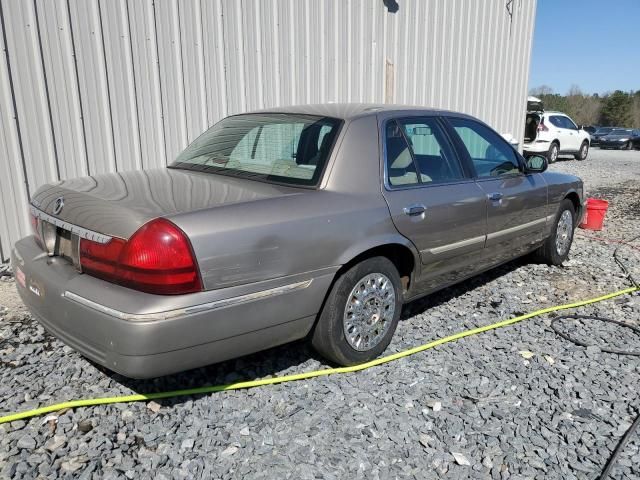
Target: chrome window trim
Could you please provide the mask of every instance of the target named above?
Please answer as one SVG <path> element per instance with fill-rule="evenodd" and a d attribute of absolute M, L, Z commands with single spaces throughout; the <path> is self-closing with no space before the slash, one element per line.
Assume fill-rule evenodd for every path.
<path fill-rule="evenodd" d="M 287 293 L 294 291 L 305 289 L 311 285 L 313 279 L 312 279 L 238 296 L 205 303 L 182 308 L 153 313 L 135 314 L 125 312 L 105 306 L 69 291 L 63 292 L 62 296 L 82 305 L 110 316 L 127 321 L 149 321 L 166 320 L 182 316 L 204 312 L 238 305 Z"/>
<path fill-rule="evenodd" d="M 67 230 L 76 235 L 82 238 L 103 244 L 108 243 L 113 237 L 103 234 L 69 223 L 46 213 L 32 205 L 30 205 L 30 212 L 34 217 L 38 218 L 65 230 Z"/>

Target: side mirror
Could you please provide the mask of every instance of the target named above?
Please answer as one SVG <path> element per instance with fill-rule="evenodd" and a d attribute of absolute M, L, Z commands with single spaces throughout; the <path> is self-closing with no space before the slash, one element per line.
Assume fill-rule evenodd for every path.
<path fill-rule="evenodd" d="M 547 170 L 548 164 L 547 158 L 543 156 L 538 155 L 534 155 L 526 158 L 525 165 L 525 169 L 526 173 L 541 173 Z"/>

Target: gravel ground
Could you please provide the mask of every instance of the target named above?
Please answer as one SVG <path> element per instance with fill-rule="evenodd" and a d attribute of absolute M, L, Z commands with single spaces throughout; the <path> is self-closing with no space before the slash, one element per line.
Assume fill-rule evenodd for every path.
<path fill-rule="evenodd" d="M 5 477 L 168 478 L 472 478 L 517 479 L 532 478 L 595 479 L 617 443 L 640 410 L 640 357 L 625 357 L 601 352 L 599 346 L 579 347 L 558 337 L 549 327 L 553 314 L 452 343 L 364 372 L 247 390 L 154 402 L 82 408 L 0 426 L 0 475 Z M 320 369 L 326 365 L 302 342 L 179 375 L 148 381 L 131 381 L 98 368 L 44 332 L 16 299 L 10 276 L 0 283 L 0 411 L 6 413 L 70 399 L 182 388 Z M 586 238 L 591 232 L 579 231 L 570 258 L 563 267 L 542 266 L 519 260 L 405 307 L 402 319 L 389 351 L 398 351 L 449 334 L 548 306 L 600 295 L 629 285 L 611 256 L 616 245 Z M 594 149 L 586 162 L 560 161 L 549 168 L 582 175 L 590 194 L 612 201 L 605 228 L 597 237 L 624 240 L 640 234 L 640 152 L 613 152 Z M 631 331 L 608 323 L 563 321 L 560 326 L 581 339 L 640 350 L 640 339 Z M 640 296 L 622 297 L 569 312 L 605 316 L 635 324 L 640 323 Z M 614 478 L 640 478 L 640 438 L 636 435 L 624 450 L 614 471 Z M 640 251 L 624 245 L 619 251 L 640 279 Z"/>

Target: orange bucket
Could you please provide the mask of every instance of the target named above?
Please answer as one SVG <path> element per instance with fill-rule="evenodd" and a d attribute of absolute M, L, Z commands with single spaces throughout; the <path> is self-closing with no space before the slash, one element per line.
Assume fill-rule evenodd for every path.
<path fill-rule="evenodd" d="M 586 211 L 582 222 L 580 225 L 581 228 L 591 230 L 595 230 L 597 231 L 602 230 L 605 216 L 609 203 L 608 201 L 604 200 L 590 198 L 586 200 Z"/>

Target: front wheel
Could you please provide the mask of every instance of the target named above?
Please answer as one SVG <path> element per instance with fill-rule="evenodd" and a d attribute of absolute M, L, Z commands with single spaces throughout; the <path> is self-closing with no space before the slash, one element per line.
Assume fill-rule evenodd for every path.
<path fill-rule="evenodd" d="M 576 213 L 572 202 L 565 198 L 561 203 L 550 236 L 546 239 L 544 244 L 534 253 L 538 260 L 549 265 L 561 265 L 568 257 L 570 249 L 572 244 L 575 226 L 575 219 Z"/>
<path fill-rule="evenodd" d="M 581 146 L 579 152 L 575 155 L 575 159 L 579 160 L 581 161 L 586 159 L 588 154 L 589 146 L 588 142 L 584 141 Z"/>
<path fill-rule="evenodd" d="M 551 144 L 549 149 L 547 153 L 547 159 L 549 164 L 553 163 L 557 160 L 559 153 L 559 148 L 558 144 L 554 142 L 554 143 Z"/>
<path fill-rule="evenodd" d="M 312 346 L 324 357 L 340 365 L 353 365 L 369 361 L 380 355 L 389 344 L 399 321 L 402 304 L 402 287 L 398 271 L 392 262 L 385 257 L 373 257 L 358 263 L 342 274 L 335 282 L 324 305 L 312 335 Z"/>
<path fill-rule="evenodd" d="M 629 141 L 626 146 L 625 149 L 628 150 L 632 150 L 633 148 L 633 146 L 632 141 Z"/>

